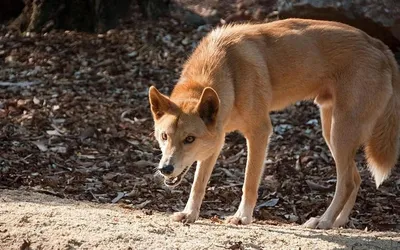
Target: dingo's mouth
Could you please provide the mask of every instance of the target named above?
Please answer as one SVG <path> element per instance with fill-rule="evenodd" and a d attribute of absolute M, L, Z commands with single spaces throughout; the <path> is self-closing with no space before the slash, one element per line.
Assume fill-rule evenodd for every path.
<path fill-rule="evenodd" d="M 190 167 L 191 166 L 187 166 L 182 172 L 182 173 L 175 177 L 171 178 L 165 178 L 164 180 L 164 184 L 169 187 L 174 187 L 180 184 L 182 180 L 182 179 L 188 171 Z"/>

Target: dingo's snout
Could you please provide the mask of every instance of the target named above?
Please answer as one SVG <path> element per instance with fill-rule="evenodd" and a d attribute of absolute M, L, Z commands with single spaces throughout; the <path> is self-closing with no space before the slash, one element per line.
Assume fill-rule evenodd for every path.
<path fill-rule="evenodd" d="M 159 169 L 160 173 L 164 175 L 170 175 L 172 174 L 174 170 L 174 166 L 170 164 L 168 164 L 161 166 Z"/>

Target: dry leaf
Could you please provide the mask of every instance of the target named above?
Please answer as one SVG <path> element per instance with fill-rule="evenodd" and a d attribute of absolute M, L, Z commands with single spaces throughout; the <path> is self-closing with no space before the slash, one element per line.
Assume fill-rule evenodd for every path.
<path fill-rule="evenodd" d="M 36 141 L 32 141 L 32 143 L 36 145 L 39 149 L 40 151 L 44 152 L 48 151 L 47 142 L 46 140 L 40 140 Z"/>
<path fill-rule="evenodd" d="M 118 192 L 116 197 L 110 202 L 115 203 L 116 203 L 124 197 L 125 197 L 125 192 Z"/>

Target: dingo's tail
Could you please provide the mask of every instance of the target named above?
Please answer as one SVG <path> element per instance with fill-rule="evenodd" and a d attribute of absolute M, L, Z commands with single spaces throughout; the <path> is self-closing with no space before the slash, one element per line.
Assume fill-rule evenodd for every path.
<path fill-rule="evenodd" d="M 377 188 L 381 185 L 383 181 L 387 178 L 398 159 L 399 154 L 400 122 L 400 82 L 398 66 L 392 53 L 387 48 L 385 52 L 390 62 L 392 70 L 392 77 L 393 93 L 387 105 L 385 110 L 378 120 L 373 130 L 373 132 L 369 140 L 366 144 L 365 150 L 370 170 L 374 176 Z"/>

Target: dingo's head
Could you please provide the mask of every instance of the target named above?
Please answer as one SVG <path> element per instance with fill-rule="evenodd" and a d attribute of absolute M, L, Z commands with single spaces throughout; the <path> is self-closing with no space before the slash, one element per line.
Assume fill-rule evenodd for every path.
<path fill-rule="evenodd" d="M 174 102 L 166 96 L 160 93 L 155 87 L 151 87 L 149 91 L 149 99 L 152 113 L 155 124 L 155 136 L 159 143 L 163 155 L 158 167 L 158 171 L 164 178 L 164 183 L 168 186 L 176 186 L 181 183 L 182 178 L 187 172 L 192 164 L 196 161 L 201 161 L 206 159 L 219 149 L 221 137 L 217 130 L 216 122 L 220 101 L 216 92 L 210 87 L 205 88 L 202 93 L 200 99 L 196 99 L 190 98 L 182 100 L 180 99 Z"/>

